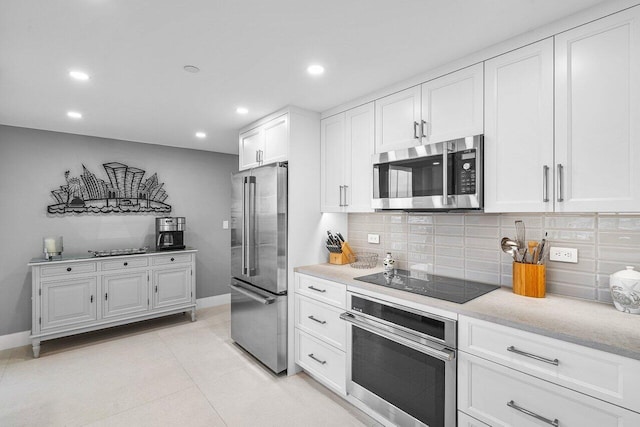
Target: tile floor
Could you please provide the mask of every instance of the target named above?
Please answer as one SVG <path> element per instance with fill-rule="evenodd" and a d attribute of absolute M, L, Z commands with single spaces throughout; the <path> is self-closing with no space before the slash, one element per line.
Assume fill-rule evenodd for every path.
<path fill-rule="evenodd" d="M 178 426 L 380 426 L 374 420 L 325 389 L 303 373 L 291 377 L 274 375 L 231 341 L 229 337 L 229 305 L 198 310 L 198 321 L 191 323 L 188 316 L 178 315 L 88 334 L 44 342 L 40 359 L 33 359 L 30 346 L 0 351 L 0 426 Z"/>

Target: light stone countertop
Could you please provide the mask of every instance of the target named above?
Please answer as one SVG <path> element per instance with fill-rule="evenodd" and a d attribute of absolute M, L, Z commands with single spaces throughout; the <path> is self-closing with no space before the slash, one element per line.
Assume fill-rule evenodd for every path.
<path fill-rule="evenodd" d="M 69 262 L 84 261 L 94 261 L 98 260 L 103 261 L 107 261 L 122 258 L 130 258 L 153 255 L 164 255 L 172 253 L 187 253 L 198 252 L 198 250 L 192 247 L 188 247 L 184 249 L 162 250 L 148 250 L 147 252 L 141 253 L 120 255 L 106 256 L 100 256 L 100 257 L 85 253 L 79 254 L 65 255 L 62 257 L 54 257 L 53 259 L 49 260 L 42 258 L 32 258 L 27 265 L 29 266 L 44 265 L 49 265 Z"/>
<path fill-rule="evenodd" d="M 511 287 L 503 287 L 463 304 L 458 304 L 355 280 L 353 278 L 383 271 L 381 267 L 373 269 L 356 269 L 346 265 L 319 264 L 295 268 L 296 272 L 344 284 L 350 291 L 383 296 L 392 302 L 403 303 L 408 306 L 423 306 L 436 314 L 445 315 L 460 314 L 504 325 L 635 359 L 640 360 L 640 316 L 621 312 L 612 305 L 549 294 L 544 298 L 532 298 L 513 294 Z"/>

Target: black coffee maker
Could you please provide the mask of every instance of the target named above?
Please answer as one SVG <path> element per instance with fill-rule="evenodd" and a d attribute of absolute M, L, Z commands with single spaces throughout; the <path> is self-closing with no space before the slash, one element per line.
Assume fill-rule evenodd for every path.
<path fill-rule="evenodd" d="M 186 228 L 186 224 L 185 217 L 160 217 L 156 219 L 156 251 L 184 249 L 184 232 Z"/>

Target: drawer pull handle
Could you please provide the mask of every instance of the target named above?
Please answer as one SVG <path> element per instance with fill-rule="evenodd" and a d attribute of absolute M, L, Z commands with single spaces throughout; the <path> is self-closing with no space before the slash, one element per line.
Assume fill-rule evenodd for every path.
<path fill-rule="evenodd" d="M 175 257 L 174 259 L 173 257 L 169 260 L 173 262 L 174 260 L 175 262 Z"/>
<path fill-rule="evenodd" d="M 558 366 L 559 364 L 559 360 L 557 359 L 551 359 L 540 356 L 519 350 L 517 349 L 513 346 L 509 346 L 508 348 L 507 346 L 507 351 L 511 352 L 531 358 L 550 364 Z"/>
<path fill-rule="evenodd" d="M 308 289 L 318 292 L 324 293 L 327 291 L 324 289 L 320 289 L 316 288 L 312 285 L 307 287 L 309 288 Z"/>
<path fill-rule="evenodd" d="M 72 268 L 71 267 L 67 267 L 66 271 L 68 272 L 72 271 Z"/>
<path fill-rule="evenodd" d="M 515 404 L 513 400 L 509 401 L 506 405 L 514 409 L 532 417 L 546 423 L 555 427 L 559 427 L 559 420 L 557 419 L 551 420 L 519 406 Z"/>
<path fill-rule="evenodd" d="M 322 324 L 326 324 L 327 322 L 325 321 L 316 319 L 313 315 L 308 316 L 309 319 L 318 323 Z"/>
<path fill-rule="evenodd" d="M 124 266 L 128 266 L 128 262 L 124 262 Z"/>
<path fill-rule="evenodd" d="M 319 359 L 315 357 L 313 353 L 311 353 L 307 356 L 319 363 L 323 365 L 327 363 L 328 362 Z"/>

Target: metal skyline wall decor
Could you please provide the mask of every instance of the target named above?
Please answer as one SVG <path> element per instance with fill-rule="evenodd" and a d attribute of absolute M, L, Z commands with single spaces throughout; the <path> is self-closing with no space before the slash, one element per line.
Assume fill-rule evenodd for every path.
<path fill-rule="evenodd" d="M 51 214 L 71 214 L 94 213 L 102 214 L 117 213 L 170 213 L 172 208 L 169 204 L 164 203 L 168 195 L 163 187 L 165 183 L 159 183 L 157 173 L 143 181 L 144 170 L 116 162 L 102 164 L 110 181 L 108 182 L 97 177 L 83 165 L 83 172 L 80 177 L 70 177 L 69 170 L 64 173 L 66 184 L 50 192 L 57 203 L 48 206 L 47 212 Z"/>

